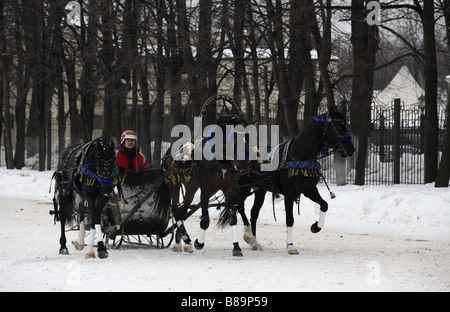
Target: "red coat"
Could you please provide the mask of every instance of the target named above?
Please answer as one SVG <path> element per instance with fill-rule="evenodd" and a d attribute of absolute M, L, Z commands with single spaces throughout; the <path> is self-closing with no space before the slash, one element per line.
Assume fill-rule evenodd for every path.
<path fill-rule="evenodd" d="M 131 170 L 150 169 L 146 158 L 144 154 L 139 151 L 135 149 L 127 152 L 127 149 L 121 145 L 116 147 L 116 161 L 117 167 L 120 167 L 126 170 Z M 137 156 L 131 158 L 131 163 L 129 154 L 133 155 L 133 151 Z"/>

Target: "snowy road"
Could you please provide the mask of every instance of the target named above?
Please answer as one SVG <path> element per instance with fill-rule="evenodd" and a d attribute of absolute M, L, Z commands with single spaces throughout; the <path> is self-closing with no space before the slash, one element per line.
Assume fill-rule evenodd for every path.
<path fill-rule="evenodd" d="M 48 188 L 51 172 L 39 173 L 1 170 L 0 189 L 0 225 L 3 234 L 0 243 L 0 291 L 74 291 L 78 290 L 127 291 L 329 291 L 450 291 L 450 195 L 448 189 L 437 189 L 431 186 L 332 187 L 338 196 L 333 201 L 329 199 L 323 186 L 318 187 L 330 205 L 324 230 L 314 235 L 308 229 L 317 218 L 316 205 L 302 197 L 301 216 L 295 215 L 294 241 L 300 252 L 299 256 L 288 255 L 285 248 L 285 233 L 283 203 L 279 202 L 275 207 L 277 222 L 273 218 L 271 197 L 269 196 L 262 210 L 258 230 L 258 238 L 265 250 L 253 251 L 241 240 L 244 257 L 239 259 L 232 257 L 231 229 L 221 230 L 215 227 L 218 212 L 210 208 L 211 225 L 206 234 L 206 248 L 193 254 L 175 253 L 168 249 L 143 248 L 126 245 L 117 250 L 110 250 L 108 259 L 84 260 L 84 251 L 78 252 L 70 244 L 68 256 L 59 255 L 59 224 L 53 226 L 53 218 L 48 213 L 52 206 Z M 186 226 L 192 238 L 196 238 L 199 228 L 197 214 L 187 220 Z M 68 241 L 76 240 L 77 232 L 68 232 Z M 244 230 L 239 226 L 240 238 Z"/>
<path fill-rule="evenodd" d="M 0 222 L 4 234 L 1 241 L 0 262 L 1 291 L 67 291 L 85 289 L 79 285 L 90 285 L 89 290 L 120 291 L 326 291 L 450 291 L 450 245 L 448 241 L 438 240 L 411 239 L 404 235 L 378 234 L 349 231 L 329 226 L 318 234 L 309 233 L 308 224 L 296 224 L 294 239 L 301 252 L 298 256 L 287 255 L 284 245 L 285 236 L 283 222 L 273 223 L 262 222 L 258 230 L 259 241 L 265 248 L 261 251 L 251 251 L 243 241 L 244 258 L 235 260 L 231 255 L 231 231 L 212 228 L 207 232 L 206 246 L 203 251 L 196 251 L 192 254 L 175 253 L 168 249 L 137 248 L 125 245 L 117 250 L 110 250 L 109 259 L 84 260 L 84 251 L 78 252 L 70 245 L 70 256 L 58 256 L 58 226 L 54 226 L 48 212 L 52 207 L 48 202 L 1 198 L 3 217 Z M 191 217 L 186 224 L 194 238 L 198 228 L 197 218 Z M 76 239 L 76 232 L 70 232 L 68 236 L 69 241 Z"/>

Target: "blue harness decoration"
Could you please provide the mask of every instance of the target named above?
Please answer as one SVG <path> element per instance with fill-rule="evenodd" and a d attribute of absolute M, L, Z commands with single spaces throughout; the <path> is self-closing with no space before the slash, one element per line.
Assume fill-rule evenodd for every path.
<path fill-rule="evenodd" d="M 324 123 L 328 124 L 332 122 L 330 121 L 329 121 L 325 119 L 324 119 L 323 115 L 321 115 L 317 117 L 312 117 L 312 119 L 318 122 Z"/>
<path fill-rule="evenodd" d="M 84 177 L 86 185 L 93 187 L 96 181 L 98 181 L 101 186 L 110 186 L 115 185 L 119 183 L 118 175 L 118 171 L 116 167 L 115 170 L 113 177 L 108 179 L 104 179 L 96 175 L 95 171 L 90 168 L 95 163 L 88 163 L 84 165 L 83 164 L 81 172 L 80 181 L 81 183 Z"/>
<path fill-rule="evenodd" d="M 316 161 L 289 161 L 291 162 L 286 162 L 286 167 L 288 170 L 288 176 L 289 178 L 301 174 L 305 177 L 309 177 L 314 178 L 320 177 L 324 174 L 323 173 L 321 169 L 320 163 Z"/>

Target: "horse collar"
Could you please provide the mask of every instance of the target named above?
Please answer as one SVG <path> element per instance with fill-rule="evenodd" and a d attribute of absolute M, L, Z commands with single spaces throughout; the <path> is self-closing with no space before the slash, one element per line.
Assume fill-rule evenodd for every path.
<path fill-rule="evenodd" d="M 283 169 L 286 165 L 288 153 L 289 148 L 291 143 L 292 143 L 293 139 L 292 139 L 288 141 L 284 144 L 284 147 L 281 161 L 279 167 L 279 168 Z"/>

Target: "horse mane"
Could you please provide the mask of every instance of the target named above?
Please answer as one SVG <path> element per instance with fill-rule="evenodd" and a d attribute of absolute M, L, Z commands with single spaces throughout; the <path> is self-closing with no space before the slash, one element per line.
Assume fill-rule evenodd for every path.
<path fill-rule="evenodd" d="M 89 147 L 89 149 L 86 156 L 90 161 L 94 161 L 95 160 L 93 158 L 97 155 L 102 159 L 108 160 L 113 158 L 114 156 L 115 158 L 114 146 L 113 141 L 109 144 L 105 137 L 100 137 L 93 140 Z"/>
<path fill-rule="evenodd" d="M 294 141 L 297 140 L 303 139 L 311 134 L 313 126 L 317 125 L 316 124 L 316 122 L 312 119 L 302 128 L 294 139 Z"/>
<path fill-rule="evenodd" d="M 320 140 L 314 140 L 317 136 L 318 125 L 320 125 L 320 120 L 324 120 L 325 115 L 321 115 L 318 119 L 319 121 L 312 119 L 305 126 L 294 139 L 290 145 L 289 151 L 292 156 L 295 160 L 305 160 L 303 158 L 312 158 L 317 156 L 316 154 L 319 152 L 322 144 L 321 144 Z"/>

